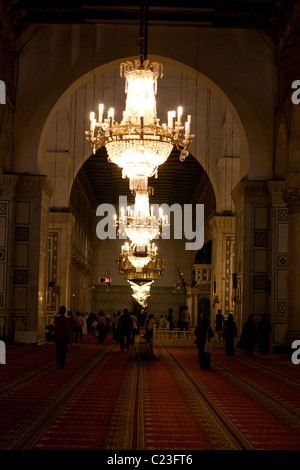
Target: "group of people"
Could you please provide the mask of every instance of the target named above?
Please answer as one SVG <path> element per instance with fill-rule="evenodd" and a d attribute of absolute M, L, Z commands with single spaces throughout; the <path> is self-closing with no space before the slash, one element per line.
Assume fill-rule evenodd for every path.
<path fill-rule="evenodd" d="M 233 355 L 236 346 L 237 348 L 244 349 L 246 357 L 247 356 L 252 358 L 255 345 L 258 339 L 259 351 L 262 354 L 267 354 L 269 351 L 269 341 L 271 326 L 267 319 L 267 314 L 262 315 L 260 320 L 257 325 L 254 321 L 253 315 L 249 315 L 248 319 L 243 325 L 241 335 L 239 340 L 235 347 L 235 338 L 237 338 L 237 327 L 232 314 L 229 314 L 227 320 L 225 320 L 219 309 L 216 319 L 216 331 L 220 339 L 220 333 L 225 342 L 225 349 L 226 355 Z"/>
<path fill-rule="evenodd" d="M 99 344 L 103 343 L 109 332 L 111 331 L 114 339 L 119 342 L 121 351 L 129 350 L 131 344 L 135 344 L 135 337 L 140 334 L 140 327 L 143 326 L 145 330 L 145 341 L 151 344 L 153 337 L 153 329 L 156 323 L 153 314 L 148 314 L 142 326 L 137 316 L 125 309 L 121 312 L 114 314 L 112 319 L 102 311 L 97 314 L 83 315 L 77 312 L 75 317 L 67 311 L 65 306 L 61 306 L 54 320 L 53 331 L 56 343 L 56 361 L 59 366 L 64 369 L 68 345 L 79 340 L 83 343 L 83 335 L 91 330 L 94 335 L 98 337 Z M 231 313 L 226 320 L 219 309 L 216 319 L 215 333 L 211 327 L 209 315 L 204 313 L 200 316 L 198 324 L 195 330 L 195 334 L 198 351 L 198 358 L 201 370 L 210 368 L 210 357 L 212 342 L 216 332 L 219 339 L 223 338 L 225 342 L 225 355 L 234 355 L 236 346 L 243 348 L 246 356 L 252 357 L 257 338 L 260 353 L 265 354 L 269 352 L 269 339 L 271 327 L 266 315 L 263 315 L 256 326 L 252 314 L 248 318 L 242 328 L 240 340 L 235 344 L 237 336 L 237 326 Z M 170 318 L 174 316 L 171 308 L 168 317 L 162 315 L 158 324 L 159 328 L 171 328 Z M 181 328 L 187 328 L 184 321 Z M 185 316 L 181 316 L 182 321 Z"/>
<path fill-rule="evenodd" d="M 236 346 L 243 349 L 247 357 L 252 357 L 255 345 L 258 339 L 259 351 L 262 354 L 267 354 L 269 351 L 269 341 L 271 326 L 265 313 L 261 318 L 257 325 L 254 321 L 253 315 L 249 315 L 248 319 L 243 325 L 240 338 L 235 346 L 235 341 L 237 337 L 237 327 L 232 314 L 229 314 L 226 321 L 220 310 L 216 316 L 216 322 L 215 331 L 220 339 L 223 338 L 225 342 L 225 355 L 234 355 Z M 212 337 L 216 336 L 210 324 L 209 315 L 204 313 L 200 318 L 195 331 L 196 342 L 198 350 L 198 356 L 199 364 L 201 369 L 206 369 L 210 368 L 210 357 Z"/>

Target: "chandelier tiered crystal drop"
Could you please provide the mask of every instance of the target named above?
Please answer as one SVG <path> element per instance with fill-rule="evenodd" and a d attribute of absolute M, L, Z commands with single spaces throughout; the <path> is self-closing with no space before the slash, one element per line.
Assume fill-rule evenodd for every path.
<path fill-rule="evenodd" d="M 121 76 L 125 77 L 126 106 L 121 123 L 115 121 L 115 108 L 109 108 L 106 119 L 104 116 L 104 105 L 100 103 L 97 117 L 93 111 L 90 115 L 90 129 L 86 133 L 86 137 L 90 142 L 94 155 L 101 146 L 105 145 L 108 155 L 108 161 L 116 164 L 121 168 L 123 178 L 129 177 L 129 186 L 131 190 L 146 190 L 148 186 L 148 178 L 158 174 L 158 167 L 167 160 L 174 146 L 181 151 L 180 160 L 184 161 L 189 154 L 186 149 L 194 136 L 191 132 L 191 115 L 187 119 L 183 126 L 182 117 L 183 111 L 180 105 L 176 111 L 169 111 L 167 123 L 160 125 L 157 115 L 156 105 L 157 79 L 163 75 L 162 63 L 136 60 L 135 63 L 128 61 L 120 65 Z"/>
<path fill-rule="evenodd" d="M 150 285 L 166 270 L 167 260 L 158 257 L 157 247 L 153 240 L 159 237 L 168 226 L 168 219 L 162 213 L 154 214 L 149 204 L 149 196 L 148 179 L 154 176 L 158 178 L 158 169 L 168 158 L 174 146 L 180 151 L 180 161 L 184 161 L 189 154 L 187 148 L 194 136 L 191 132 L 191 115 L 183 122 L 183 109 L 180 105 L 176 110 L 168 112 L 166 123 L 161 124 L 157 116 L 156 99 L 158 79 L 163 77 L 163 65 L 155 61 L 151 63 L 147 58 L 147 0 L 141 0 L 140 33 L 139 41 L 141 48 L 140 60 L 127 61 L 120 64 L 120 75 L 125 78 L 125 85 L 126 103 L 120 123 L 115 120 L 115 108 L 109 108 L 105 118 L 103 103 L 99 104 L 98 113 L 90 112 L 90 128 L 85 133 L 94 155 L 100 147 L 105 146 L 108 156 L 108 161 L 113 163 L 122 169 L 122 178 L 129 178 L 129 188 L 135 195 L 135 202 L 134 209 L 121 209 L 120 219 L 115 221 L 120 234 L 129 238 L 130 243 L 126 242 L 122 247 L 120 256 L 116 260 L 116 265 L 120 273 L 130 284 L 133 291 L 133 297 L 145 308 L 147 304 L 147 299 L 150 295 Z"/>

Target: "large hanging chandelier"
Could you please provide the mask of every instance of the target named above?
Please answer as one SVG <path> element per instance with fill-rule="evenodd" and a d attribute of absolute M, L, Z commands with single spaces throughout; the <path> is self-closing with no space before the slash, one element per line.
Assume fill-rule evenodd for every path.
<path fill-rule="evenodd" d="M 163 75 L 161 63 L 135 60 L 135 63 L 128 61 L 120 65 L 121 75 L 125 77 L 126 108 L 121 123 L 116 122 L 114 118 L 115 114 L 114 108 L 109 108 L 106 119 L 104 116 L 104 105 L 100 103 L 97 117 L 93 111 L 90 115 L 90 129 L 86 133 L 86 137 L 90 142 L 94 155 L 101 146 L 105 145 L 108 155 L 108 161 L 116 164 L 121 168 L 123 178 L 129 177 L 129 186 L 131 190 L 146 190 L 148 183 L 148 177 L 157 176 L 158 167 L 166 161 L 174 146 L 181 151 L 180 160 L 184 161 L 189 153 L 186 149 L 193 137 L 191 133 L 191 115 L 187 116 L 187 121 L 183 124 L 182 119 L 183 107 L 178 107 L 177 111 L 169 111 L 167 123 L 160 125 L 156 110 L 157 79 Z"/>
<path fill-rule="evenodd" d="M 108 154 L 108 161 L 116 164 L 121 168 L 123 178 L 129 177 L 129 186 L 131 190 L 146 190 L 148 185 L 148 178 L 158 174 L 158 167 L 167 160 L 174 146 L 181 151 L 179 160 L 184 161 L 188 154 L 187 147 L 194 137 L 191 133 L 191 115 L 187 115 L 187 120 L 183 123 L 183 109 L 180 105 L 176 110 L 169 111 L 166 123 L 160 124 L 158 119 L 156 106 L 157 80 L 163 77 L 163 67 L 161 63 L 149 61 L 146 56 L 147 44 L 145 26 L 142 21 L 143 11 L 143 6 L 141 6 L 141 29 L 140 33 L 141 57 L 133 62 L 127 61 L 120 64 L 120 75 L 125 78 L 126 105 L 121 122 L 115 121 L 115 108 L 109 108 L 104 118 L 104 103 L 99 104 L 98 113 L 90 112 L 90 127 L 86 134 L 86 139 L 90 142 L 94 155 L 100 147 L 105 146 Z"/>

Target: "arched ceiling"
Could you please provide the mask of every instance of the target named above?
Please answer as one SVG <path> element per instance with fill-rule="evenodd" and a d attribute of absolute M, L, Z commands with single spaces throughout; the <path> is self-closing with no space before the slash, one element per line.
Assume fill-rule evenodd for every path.
<path fill-rule="evenodd" d="M 177 203 L 181 204 L 202 203 L 208 188 L 213 195 L 212 186 L 206 173 L 197 160 L 190 154 L 184 162 L 179 162 L 179 151 L 174 149 L 167 161 L 158 168 L 158 178 L 153 177 L 149 179 L 148 185 L 154 189 L 154 193 L 150 198 L 150 202 L 154 204 L 159 204 L 166 203 L 170 205 Z M 133 197 L 130 192 L 129 187 L 128 178 L 123 179 L 121 169 L 114 164 L 108 162 L 105 147 L 101 147 L 97 153 L 93 155 L 86 161 L 78 172 L 77 177 L 85 191 L 90 201 L 94 201 L 95 205 L 106 203 L 117 204 L 119 200 L 120 195 L 127 196 L 129 202 L 133 202 Z M 215 207 L 215 197 L 210 197 L 211 210 Z"/>

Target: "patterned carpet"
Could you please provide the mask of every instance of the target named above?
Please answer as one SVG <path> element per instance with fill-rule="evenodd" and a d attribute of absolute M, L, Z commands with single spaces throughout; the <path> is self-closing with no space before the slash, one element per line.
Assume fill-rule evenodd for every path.
<path fill-rule="evenodd" d="M 9 346 L 7 350 L 7 365 L 0 365 L 0 450 L 223 450 L 300 450 L 300 366 L 293 365 L 289 359 L 280 355 L 261 356 L 256 352 L 253 358 L 247 358 L 238 350 L 233 358 L 225 356 L 223 346 L 215 347 L 212 354 L 211 369 L 202 372 L 199 367 L 196 347 L 155 347 L 155 353 L 162 356 L 159 361 L 131 361 L 128 352 L 121 352 L 118 344 L 109 338 L 100 346 L 93 337 L 87 336 L 82 344 L 78 343 L 69 348 L 65 370 L 57 368 L 55 362 L 55 345 L 50 343 L 39 347 L 31 346 Z"/>

